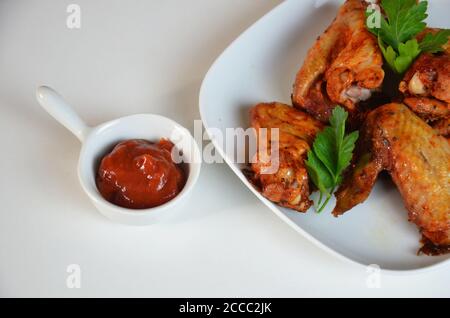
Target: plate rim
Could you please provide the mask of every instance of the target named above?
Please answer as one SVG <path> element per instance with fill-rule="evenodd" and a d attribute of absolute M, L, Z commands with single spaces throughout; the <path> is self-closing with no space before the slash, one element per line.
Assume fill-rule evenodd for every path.
<path fill-rule="evenodd" d="M 289 226 L 309 241 L 329 254 L 349 264 L 366 268 L 371 265 L 365 264 L 344 255 L 325 244 L 301 227 L 288 217 L 273 203 L 264 197 L 261 193 L 257 191 L 245 177 L 240 170 L 236 168 L 235 163 L 230 160 L 223 150 L 218 141 L 214 138 L 214 134 L 210 132 L 210 127 L 206 119 L 206 111 L 205 92 L 210 79 L 224 56 L 246 36 L 266 20 L 280 11 L 292 1 L 286 0 L 279 4 L 261 17 L 247 28 L 228 45 L 218 56 L 214 61 L 206 73 L 201 83 L 198 100 L 199 100 L 199 112 L 203 125 L 208 136 L 217 151 L 237 177 L 253 192 L 260 201 Z M 428 272 L 442 268 L 450 264 L 450 258 L 432 264 L 412 269 L 387 269 L 381 268 L 381 273 L 390 275 L 403 276 L 407 275 L 420 274 Z"/>

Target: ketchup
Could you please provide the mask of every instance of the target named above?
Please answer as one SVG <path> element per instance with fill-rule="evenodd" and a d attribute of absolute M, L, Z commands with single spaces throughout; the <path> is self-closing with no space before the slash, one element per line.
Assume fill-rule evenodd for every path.
<path fill-rule="evenodd" d="M 173 198 L 181 191 L 184 186 L 186 179 L 184 172 L 181 167 L 173 162 L 171 155 L 172 148 L 174 147 L 173 143 L 165 139 L 161 139 L 158 143 L 153 143 L 145 140 L 138 139 L 123 141 L 116 145 L 112 151 L 103 157 L 97 173 L 96 182 L 98 188 L 102 196 L 108 201 L 119 206 L 132 209 L 143 209 L 158 206 L 167 202 Z"/>

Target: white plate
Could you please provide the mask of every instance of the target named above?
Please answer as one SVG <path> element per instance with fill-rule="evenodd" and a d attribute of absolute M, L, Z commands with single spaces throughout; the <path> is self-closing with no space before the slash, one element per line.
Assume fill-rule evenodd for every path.
<path fill-rule="evenodd" d="M 200 113 L 206 129 L 217 128 L 225 134 L 225 128 L 249 127 L 248 109 L 259 102 L 278 101 L 290 104 L 290 96 L 296 72 L 302 64 L 307 51 L 314 41 L 332 21 L 336 14 L 341 1 L 301 1 L 293 0 L 284 2 L 258 21 L 225 50 L 212 66 L 205 78 L 200 93 Z M 415 225 L 408 222 L 407 214 L 398 191 L 386 176 L 380 178 L 367 201 L 348 212 L 340 218 L 334 218 L 329 213 L 315 214 L 312 209 L 305 214 L 278 207 L 261 196 L 247 180 L 241 171 L 241 167 L 234 163 L 218 141 L 213 138 L 213 143 L 225 160 L 246 186 L 279 217 L 318 246 L 341 258 L 364 265 L 375 264 L 388 271 L 418 271 L 428 268 L 450 264 L 450 255 L 434 257 L 416 255 L 419 245 L 420 235 Z M 450 2 L 443 0 L 435 0 L 430 3 L 429 14 L 429 25 L 440 27 L 450 27 L 448 17 Z"/>

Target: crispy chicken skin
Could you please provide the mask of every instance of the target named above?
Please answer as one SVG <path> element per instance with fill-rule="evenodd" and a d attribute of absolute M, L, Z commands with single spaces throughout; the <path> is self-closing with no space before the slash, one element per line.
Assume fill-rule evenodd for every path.
<path fill-rule="evenodd" d="M 358 112 L 357 106 L 360 101 L 364 101 L 370 98 L 374 90 L 380 90 L 384 77 L 384 72 L 382 68 L 383 58 L 375 37 L 366 30 L 365 23 L 366 2 L 362 0 L 347 0 L 340 9 L 336 18 L 328 28 L 317 40 L 308 53 L 305 62 L 296 77 L 292 98 L 295 107 L 305 110 L 321 121 L 326 122 L 331 114 L 332 110 L 337 103 L 344 106 L 353 114 Z"/>
<path fill-rule="evenodd" d="M 450 116 L 450 47 L 447 45 L 444 52 L 437 54 L 424 53 L 419 57 L 405 75 L 399 86 L 400 91 L 405 95 L 404 103 L 420 117 L 434 126 L 434 122 L 439 121 L 439 128 Z M 436 30 L 430 29 L 425 32 L 419 38 L 430 32 L 435 32 Z"/>
<path fill-rule="evenodd" d="M 356 162 L 336 194 L 337 202 L 333 215 L 338 216 L 365 200 L 368 196 L 374 184 L 378 174 L 383 170 L 387 170 L 401 193 L 405 205 L 409 213 L 409 220 L 417 225 L 424 237 L 422 252 L 430 254 L 446 253 L 450 251 L 450 145 L 444 137 L 440 136 L 427 124 L 413 113 L 409 108 L 402 104 L 391 103 L 378 108 L 369 114 L 361 130 L 362 132 L 357 148 Z"/>
<path fill-rule="evenodd" d="M 305 113 L 297 110 L 290 106 L 279 103 L 263 103 L 255 106 L 250 110 L 251 125 L 256 131 L 258 141 L 266 135 L 268 143 L 258 143 L 257 152 L 253 158 L 251 167 L 254 174 L 252 178 L 253 183 L 257 186 L 265 197 L 281 206 L 304 212 L 313 204 L 309 199 L 310 191 L 307 172 L 304 161 L 316 134 L 323 128 L 322 124 Z M 268 173 L 264 170 L 274 163 L 262 160 L 272 153 L 270 135 L 270 131 L 263 135 L 261 128 L 279 128 L 278 170 Z M 267 150 L 263 145 L 267 145 Z"/>
<path fill-rule="evenodd" d="M 445 103 L 434 98 L 422 97 L 406 97 L 403 102 L 417 115 L 423 119 L 428 122 L 433 122 L 445 118 L 449 116 L 450 112 L 449 106 Z"/>

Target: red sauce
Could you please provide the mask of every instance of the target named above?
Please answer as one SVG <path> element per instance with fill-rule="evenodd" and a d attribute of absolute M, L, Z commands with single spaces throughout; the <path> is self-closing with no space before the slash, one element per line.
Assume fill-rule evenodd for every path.
<path fill-rule="evenodd" d="M 130 140 L 121 142 L 115 146 L 111 152 L 103 157 L 97 174 L 96 181 L 97 186 L 100 192 L 105 199 L 112 203 L 122 207 L 134 209 L 142 209 L 154 207 L 165 203 L 175 197 L 183 188 L 186 180 L 184 172 L 179 165 L 175 164 L 171 157 L 171 152 L 174 145 L 169 141 L 165 139 L 161 139 L 158 143 L 154 143 L 144 140 Z"/>

